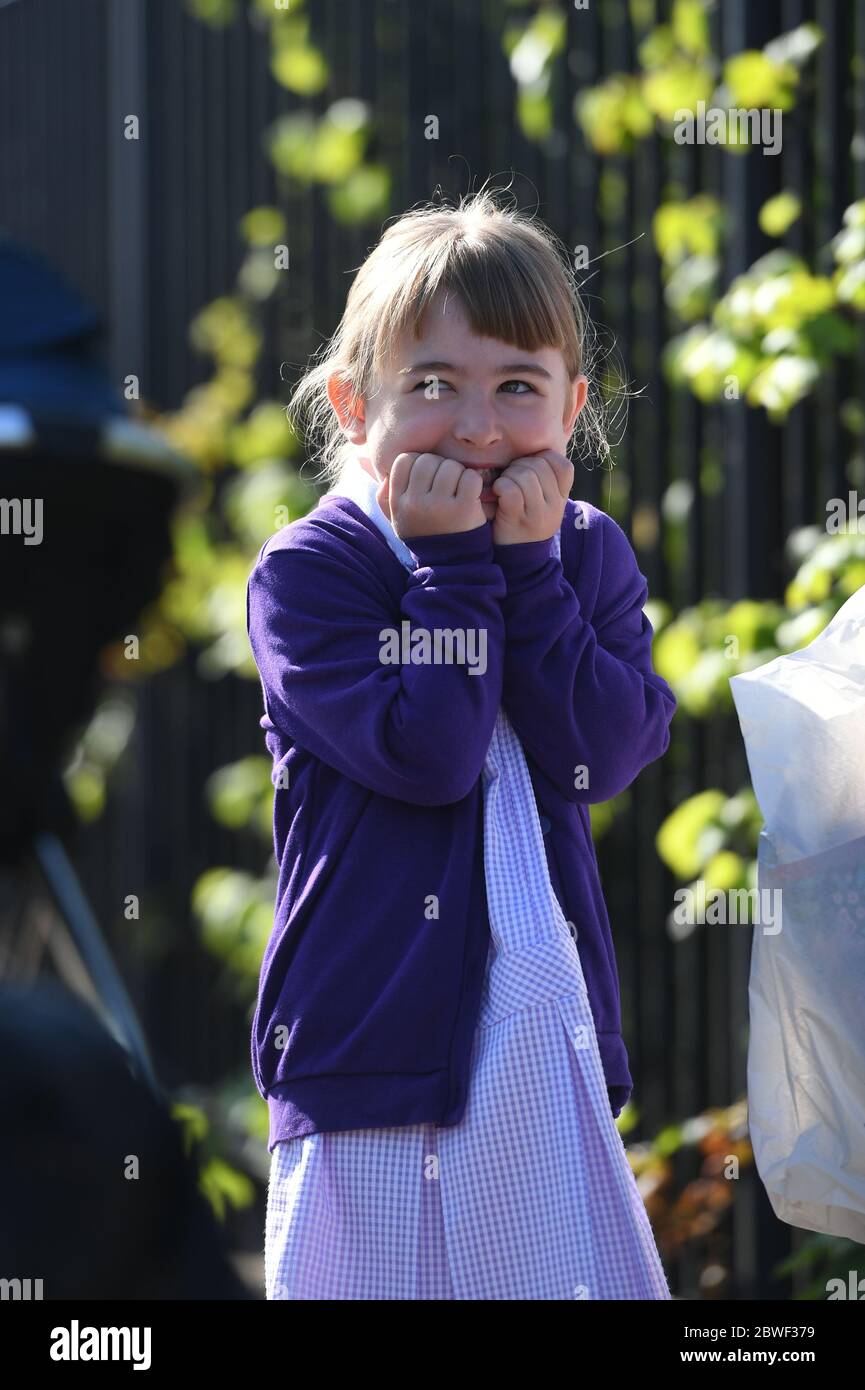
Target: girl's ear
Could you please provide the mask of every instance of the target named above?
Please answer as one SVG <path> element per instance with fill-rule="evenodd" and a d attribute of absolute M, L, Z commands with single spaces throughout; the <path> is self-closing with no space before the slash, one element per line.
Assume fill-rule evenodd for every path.
<path fill-rule="evenodd" d="M 580 373 L 570 384 L 570 394 L 566 404 L 565 418 L 563 423 L 566 435 L 570 436 L 575 424 L 576 420 L 586 401 L 588 388 L 588 378 Z"/>
<path fill-rule="evenodd" d="M 337 416 L 341 429 L 351 443 L 357 444 L 366 442 L 365 415 L 362 399 L 353 392 L 350 382 L 338 373 L 332 373 L 327 380 L 327 395 Z"/>

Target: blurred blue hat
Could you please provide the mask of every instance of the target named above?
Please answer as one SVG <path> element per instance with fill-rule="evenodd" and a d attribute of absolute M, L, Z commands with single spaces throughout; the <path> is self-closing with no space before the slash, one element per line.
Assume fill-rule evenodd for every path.
<path fill-rule="evenodd" d="M 41 447 L 56 451 L 90 451 L 119 463 L 138 464 L 170 473 L 189 486 L 198 480 L 197 469 L 152 428 L 129 417 L 125 400 L 112 385 L 98 350 L 103 325 L 96 312 L 40 254 L 0 233 L 0 450 L 21 451 Z"/>

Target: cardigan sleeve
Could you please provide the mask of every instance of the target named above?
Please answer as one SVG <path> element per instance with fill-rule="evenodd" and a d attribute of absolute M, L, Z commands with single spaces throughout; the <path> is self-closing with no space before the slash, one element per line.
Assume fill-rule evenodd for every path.
<path fill-rule="evenodd" d="M 408 543 L 418 562 L 399 601 L 363 550 L 333 536 L 306 518 L 285 548 L 263 549 L 247 583 L 247 632 L 261 680 L 266 715 L 285 735 L 338 771 L 375 792 L 419 805 L 451 804 L 469 794 L 481 773 L 501 700 L 504 638 L 504 576 L 492 559 L 491 526 L 460 533 L 412 539 Z M 401 635 L 406 622 L 413 634 L 418 628 L 464 632 L 468 652 L 469 630 L 474 630 L 474 672 L 467 661 L 389 664 L 382 656 L 386 633 Z"/>
<path fill-rule="evenodd" d="M 567 578 L 548 541 L 494 547 L 495 558 L 505 574 L 508 592 L 502 606 L 507 630 L 502 704 L 527 751 L 569 802 L 595 803 L 610 799 L 626 788 L 644 766 L 666 752 L 670 737 L 669 726 L 677 704 L 671 688 L 653 669 L 651 653 L 653 629 L 643 610 L 649 589 L 626 535 L 612 517 L 597 510 L 597 525 L 583 534 L 582 545 L 601 545 L 597 598 L 591 621 L 584 616 L 576 590 L 576 575 Z M 587 568 L 585 553 L 580 570 Z"/>

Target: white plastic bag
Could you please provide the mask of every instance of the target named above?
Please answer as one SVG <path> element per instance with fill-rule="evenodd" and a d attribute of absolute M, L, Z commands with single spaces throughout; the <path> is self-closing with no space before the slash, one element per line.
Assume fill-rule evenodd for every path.
<path fill-rule="evenodd" d="M 730 680 L 756 794 L 765 822 L 758 844 L 758 889 L 780 892 L 780 917 L 771 924 L 754 926 L 749 988 L 750 1022 L 747 1074 L 750 1135 L 758 1171 L 777 1217 L 797 1227 L 865 1242 L 865 587 L 855 592 L 811 645 Z"/>

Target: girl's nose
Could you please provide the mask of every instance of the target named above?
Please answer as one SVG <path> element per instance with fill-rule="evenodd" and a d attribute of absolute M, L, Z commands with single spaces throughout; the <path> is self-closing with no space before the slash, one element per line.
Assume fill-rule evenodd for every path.
<path fill-rule="evenodd" d="M 501 437 L 501 427 L 492 408 L 479 405 L 465 406 L 452 426 L 455 439 L 476 448 L 487 448 L 496 443 Z"/>

